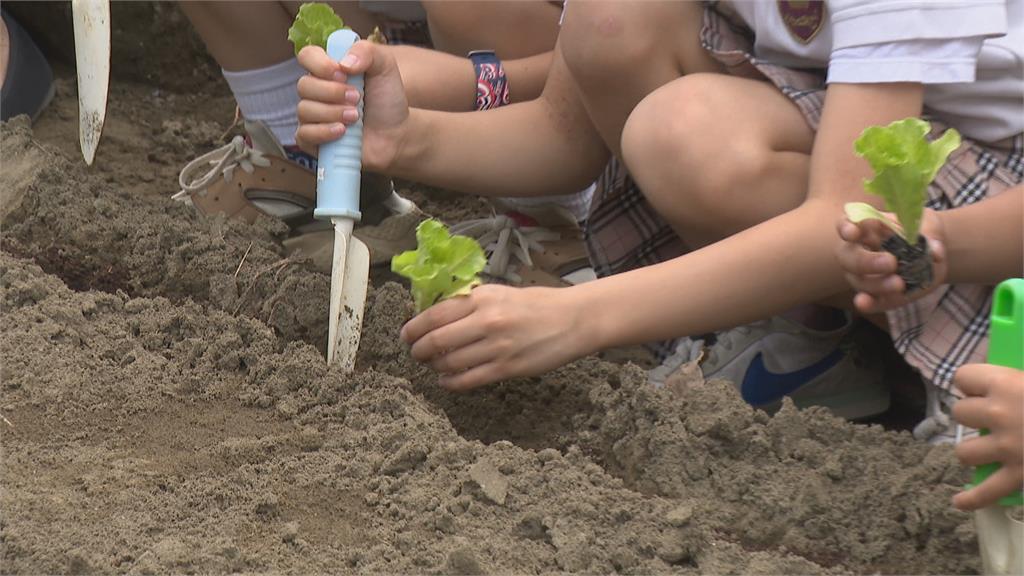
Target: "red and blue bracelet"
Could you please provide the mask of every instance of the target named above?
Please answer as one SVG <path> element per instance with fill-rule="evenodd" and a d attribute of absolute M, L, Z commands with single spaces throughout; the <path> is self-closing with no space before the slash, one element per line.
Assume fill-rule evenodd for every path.
<path fill-rule="evenodd" d="M 502 64 L 493 51 L 472 51 L 468 56 L 473 63 L 476 74 L 477 83 L 476 94 L 476 110 L 487 110 L 509 104 L 509 91 L 507 78 Z"/>

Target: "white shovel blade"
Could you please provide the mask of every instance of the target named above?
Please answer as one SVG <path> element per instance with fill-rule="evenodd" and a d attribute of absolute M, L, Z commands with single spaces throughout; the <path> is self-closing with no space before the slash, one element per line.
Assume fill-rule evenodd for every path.
<path fill-rule="evenodd" d="M 329 365 L 338 364 L 345 372 L 353 369 L 360 338 L 362 320 L 366 297 L 370 262 L 369 251 L 364 243 L 350 235 L 350 226 L 347 233 L 336 225 L 329 307 L 329 326 L 327 358 Z"/>
<path fill-rule="evenodd" d="M 368 288 L 368 279 L 370 264 L 370 256 L 368 248 L 362 241 L 353 237 L 350 243 L 345 266 L 343 290 L 342 294 L 341 321 L 337 330 L 336 347 L 334 355 L 335 362 L 345 371 L 353 371 L 360 340 L 363 316 Z"/>
<path fill-rule="evenodd" d="M 1011 517 L 1011 509 L 998 506 L 993 506 L 975 512 L 975 520 L 982 557 L 983 574 L 990 576 L 1003 576 L 1024 574 L 1024 523 Z"/>
<path fill-rule="evenodd" d="M 110 13 L 108 0 L 72 0 L 79 101 L 80 145 L 86 164 L 91 166 L 101 136 L 105 117 L 108 89 L 110 62 Z"/>

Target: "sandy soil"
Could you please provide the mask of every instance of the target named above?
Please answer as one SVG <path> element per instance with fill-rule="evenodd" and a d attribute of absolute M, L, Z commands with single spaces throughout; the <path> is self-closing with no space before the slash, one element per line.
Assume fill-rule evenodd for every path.
<path fill-rule="evenodd" d="M 410 573 L 965 573 L 979 570 L 971 517 L 950 510 L 948 500 L 965 478 L 948 449 L 923 447 L 907 434 L 840 421 L 819 410 L 798 411 L 788 404 L 774 417 L 748 408 L 727 383 L 691 381 L 686 392 L 649 389 L 640 368 L 588 358 L 543 377 L 510 382 L 460 397 L 438 390 L 433 375 L 410 361 L 396 334 L 412 308 L 406 290 L 381 276 L 370 296 L 357 372 L 351 376 L 327 369 L 322 358 L 328 279 L 301 261 L 285 258 L 279 242 L 284 231 L 269 220 L 250 227 L 222 219 L 205 219 L 169 200 L 182 162 L 216 145 L 231 122 L 233 103 L 218 83 L 179 93 L 139 75 L 114 79 L 106 132 L 94 168 L 85 169 L 78 154 L 74 81 L 64 73 L 55 102 L 33 130 L 19 120 L 0 127 L 0 311 L 0 416 L 1 479 L 0 555 L 3 573 L 395 572 Z M 452 216 L 481 210 L 478 201 L 442 197 L 425 203 L 435 213 Z"/>

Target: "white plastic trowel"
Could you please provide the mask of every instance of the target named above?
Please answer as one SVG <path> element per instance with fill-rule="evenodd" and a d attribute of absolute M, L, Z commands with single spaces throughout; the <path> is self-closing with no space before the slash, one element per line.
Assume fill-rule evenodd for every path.
<path fill-rule="evenodd" d="M 108 0 L 72 0 L 79 103 L 80 147 L 87 166 L 92 164 L 101 136 L 105 118 L 110 70 L 110 9 Z"/>
<path fill-rule="evenodd" d="M 327 352 L 327 364 L 336 364 L 345 371 L 353 370 L 360 337 L 363 313 L 367 291 L 370 257 L 367 245 L 352 236 L 353 225 L 362 217 L 359 210 L 363 127 L 362 112 L 363 103 L 361 99 L 358 105 L 360 118 L 357 122 L 348 126 L 340 139 L 320 146 L 317 176 L 317 197 L 314 218 L 329 219 L 334 226 L 334 243 L 329 308 L 329 328 Z M 353 30 L 343 29 L 330 34 L 327 44 L 327 54 L 336 61 L 342 59 L 359 37 Z M 363 76 L 350 76 L 347 83 L 362 92 Z"/>

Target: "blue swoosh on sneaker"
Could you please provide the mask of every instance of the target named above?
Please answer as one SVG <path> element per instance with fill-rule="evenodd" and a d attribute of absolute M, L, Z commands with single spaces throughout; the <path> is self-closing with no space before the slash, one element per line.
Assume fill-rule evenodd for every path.
<path fill-rule="evenodd" d="M 752 360 L 744 376 L 741 388 L 741 396 L 748 403 L 755 406 L 772 403 L 795 391 L 826 372 L 839 363 L 843 356 L 843 351 L 838 348 L 831 353 L 815 363 L 795 371 L 783 373 L 774 373 L 768 370 L 764 363 L 763 354 L 759 352 Z"/>

